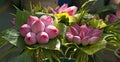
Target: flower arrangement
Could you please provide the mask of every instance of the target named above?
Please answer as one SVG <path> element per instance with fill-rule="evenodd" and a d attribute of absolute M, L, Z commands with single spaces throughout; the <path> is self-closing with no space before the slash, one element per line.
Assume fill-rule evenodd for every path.
<path fill-rule="evenodd" d="M 67 4 L 63 4 L 61 7 L 59 6 L 54 9 L 50 7 L 49 8 L 48 10 L 45 10 L 39 7 L 40 6 L 31 7 L 31 12 L 29 12 L 25 10 L 19 10 L 17 7 L 17 12 L 15 16 L 15 20 L 11 21 L 14 26 L 8 29 L 2 31 L 1 34 L 0 38 L 5 42 L 2 43 L 1 41 L 2 46 L 1 47 L 9 43 L 13 45 L 13 46 L 9 48 L 10 52 L 17 48 L 23 49 L 22 50 L 21 54 L 13 59 L 10 60 L 10 62 L 22 62 L 20 61 L 29 62 L 44 62 L 48 60 L 48 61 L 53 62 L 55 61 L 60 62 L 65 60 L 61 60 L 62 56 L 64 58 L 74 58 L 76 62 L 87 62 L 90 60 L 92 60 L 88 57 L 94 55 L 95 53 L 103 49 L 107 49 L 106 45 L 109 44 L 113 46 L 119 46 L 120 44 L 119 40 L 120 38 L 120 32 L 119 28 L 120 20 L 119 22 L 120 12 L 120 8 L 117 9 L 116 14 L 116 15 L 111 14 L 106 17 L 106 20 L 100 19 L 99 16 L 98 16 L 94 14 L 89 14 L 85 7 L 87 3 L 91 2 L 91 0 L 83 4 L 79 11 L 78 12 L 78 8 L 75 6 L 70 6 L 69 8 Z M 0 57 L 0 59 L 2 58 L 9 53 L 8 51 L 7 53 L 3 53 Z"/>

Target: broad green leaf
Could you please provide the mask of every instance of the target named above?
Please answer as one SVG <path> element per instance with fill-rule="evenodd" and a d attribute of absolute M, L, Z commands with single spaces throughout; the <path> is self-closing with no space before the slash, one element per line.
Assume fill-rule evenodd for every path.
<path fill-rule="evenodd" d="M 61 43 L 60 43 L 59 39 L 55 38 L 55 39 L 48 40 L 50 41 L 46 44 L 37 44 L 30 47 L 26 47 L 29 49 L 37 49 L 41 47 L 41 48 L 54 50 L 60 50 Z"/>
<path fill-rule="evenodd" d="M 22 11 L 18 9 L 16 15 L 16 22 L 15 20 L 16 24 L 17 27 L 15 28 L 19 29 L 20 26 L 26 23 L 27 23 L 28 17 L 30 15 L 27 11 L 23 10 L 25 11 Z"/>
<path fill-rule="evenodd" d="M 81 47 L 80 45 L 79 49 L 86 53 L 86 54 L 91 55 L 102 49 L 106 47 L 106 41 L 104 40 L 100 40 L 102 41 L 98 41 L 97 43 L 87 46 L 83 46 Z"/>
<path fill-rule="evenodd" d="M 24 50 L 26 51 L 22 52 L 22 54 L 10 60 L 9 62 L 32 62 L 32 57 L 31 59 L 32 53 L 30 50 Z"/>
<path fill-rule="evenodd" d="M 24 38 L 20 36 L 18 31 L 14 29 L 8 29 L 4 31 L 3 34 L 5 35 L 1 36 L 8 41 L 10 41 L 8 42 L 15 46 L 17 47 L 24 48 L 25 48 Z"/>
<path fill-rule="evenodd" d="M 62 23 L 58 23 L 56 27 L 59 29 L 59 35 L 62 35 L 64 37 L 66 33 L 67 29 L 67 26 L 66 25 Z"/>
<path fill-rule="evenodd" d="M 0 48 L 1 48 L 9 43 L 8 42 L 8 41 L 3 38 L 2 39 L 2 34 L 0 32 Z"/>

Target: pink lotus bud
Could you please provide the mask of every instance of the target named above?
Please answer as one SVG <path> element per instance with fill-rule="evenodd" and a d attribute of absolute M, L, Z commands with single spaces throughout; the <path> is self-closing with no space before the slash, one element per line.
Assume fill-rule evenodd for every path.
<path fill-rule="evenodd" d="M 116 11 L 116 15 L 120 20 L 120 5 Z"/>
<path fill-rule="evenodd" d="M 108 23 L 112 23 L 117 21 L 118 19 L 116 15 L 112 14 L 111 13 L 108 17 Z"/>
<path fill-rule="evenodd" d="M 31 28 L 34 33 L 36 33 L 44 31 L 45 27 L 44 23 L 40 20 L 35 21 L 32 25 Z"/>
<path fill-rule="evenodd" d="M 25 24 L 21 26 L 20 29 L 20 33 L 22 36 L 26 36 L 27 33 L 31 31 L 31 27 L 27 24 Z"/>
<path fill-rule="evenodd" d="M 32 45 L 36 43 L 36 34 L 32 32 L 28 32 L 26 35 L 25 39 L 25 43 L 28 45 Z"/>
<path fill-rule="evenodd" d="M 73 41 L 73 35 L 71 33 L 67 32 L 66 35 L 67 40 L 72 41 Z"/>
<path fill-rule="evenodd" d="M 112 0 L 114 4 L 120 4 L 120 0 Z"/>
<path fill-rule="evenodd" d="M 63 4 L 58 10 L 57 12 L 60 13 L 64 12 L 64 10 L 68 8 L 68 4 Z"/>
<path fill-rule="evenodd" d="M 44 26 L 53 25 L 53 18 L 50 16 L 44 15 L 40 17 L 40 20 L 46 25 Z"/>
<path fill-rule="evenodd" d="M 89 44 L 93 44 L 96 43 L 97 40 L 98 42 L 99 38 L 99 37 L 94 36 L 90 38 L 89 39 Z"/>
<path fill-rule="evenodd" d="M 75 14 L 78 8 L 76 6 L 72 6 L 64 10 L 66 12 L 71 16 Z"/>
<path fill-rule="evenodd" d="M 31 26 L 33 22 L 37 21 L 39 18 L 35 16 L 29 16 L 27 23 L 27 24 Z"/>
<path fill-rule="evenodd" d="M 38 33 L 36 38 L 37 38 L 38 43 L 43 44 L 44 44 L 48 43 L 49 39 L 49 37 L 47 33 L 45 32 L 40 32 Z"/>
<path fill-rule="evenodd" d="M 80 44 L 81 42 L 81 38 L 78 36 L 74 36 L 73 38 L 73 42 L 77 44 Z"/>
<path fill-rule="evenodd" d="M 58 35 L 59 31 L 55 26 L 51 25 L 50 25 L 45 28 L 45 32 L 48 34 L 50 39 L 52 39 L 56 37 Z"/>

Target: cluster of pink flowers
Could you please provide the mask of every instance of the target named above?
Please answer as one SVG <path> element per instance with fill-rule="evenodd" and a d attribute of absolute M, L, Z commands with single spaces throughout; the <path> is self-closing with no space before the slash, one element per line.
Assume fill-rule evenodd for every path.
<path fill-rule="evenodd" d="M 32 45 L 37 43 L 41 44 L 45 44 L 48 43 L 49 39 L 53 39 L 54 38 L 58 35 L 59 31 L 53 24 L 54 22 L 53 23 L 53 18 L 51 16 L 47 15 L 44 15 L 39 18 L 35 16 L 29 16 L 27 23 L 22 25 L 20 28 L 20 33 L 24 38 L 25 36 L 25 43 L 28 45 Z"/>
<path fill-rule="evenodd" d="M 75 14 L 78 8 L 75 6 L 68 7 L 68 4 L 64 4 L 60 7 L 59 5 L 56 9 L 55 11 L 53 8 L 50 8 L 52 12 L 52 13 L 57 14 L 66 12 L 67 13 L 71 16 Z"/>
<path fill-rule="evenodd" d="M 79 26 L 79 25 L 75 23 L 74 25 L 69 27 L 67 32 L 66 35 L 67 40 L 77 44 L 88 45 L 88 44 L 92 44 L 98 41 L 103 31 L 104 30 L 100 30 L 96 28 L 96 29 L 91 26 L 87 27 L 88 26 L 84 25 Z"/>

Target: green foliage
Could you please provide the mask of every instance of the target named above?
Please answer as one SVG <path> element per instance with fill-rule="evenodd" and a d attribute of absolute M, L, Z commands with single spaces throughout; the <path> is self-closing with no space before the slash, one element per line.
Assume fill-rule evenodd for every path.
<path fill-rule="evenodd" d="M 17 47 L 23 48 L 24 50 L 25 46 L 24 38 L 20 36 L 19 32 L 17 30 L 10 28 L 12 29 L 8 29 L 3 32 L 4 35 L 1 37 L 7 40 L 8 42 Z"/>
<path fill-rule="evenodd" d="M 0 32 L 0 48 L 1 48 L 7 45 L 8 43 L 8 41 L 1 37 L 3 36 Z"/>
<path fill-rule="evenodd" d="M 106 41 L 105 40 L 101 40 L 96 43 L 91 45 L 85 46 L 80 47 L 78 46 L 80 50 L 81 50 L 87 54 L 90 55 L 92 55 L 100 50 L 104 49 L 106 46 Z"/>
<path fill-rule="evenodd" d="M 27 24 L 28 15 L 29 17 L 30 13 L 24 10 L 25 11 L 22 11 L 18 9 L 17 8 L 16 18 L 16 22 L 15 20 L 16 24 L 15 27 L 16 25 L 16 29 L 19 29 L 21 25 L 25 24 L 26 22 Z"/>
<path fill-rule="evenodd" d="M 47 50 L 49 49 L 45 50 L 47 49 L 42 50 L 44 51 L 45 55 L 48 59 L 50 62 L 53 62 L 53 57 L 56 61 L 57 59 L 57 62 L 61 62 L 59 58 L 56 53 L 52 50 Z"/>
<path fill-rule="evenodd" d="M 99 20 L 93 19 L 88 22 L 88 23 L 93 26 L 97 28 L 103 28 L 107 26 L 105 22 L 101 19 Z"/>
<path fill-rule="evenodd" d="M 30 50 L 26 50 L 24 51 L 18 56 L 10 60 L 9 62 L 32 62 L 32 58 L 31 55 L 32 57 L 32 52 Z"/>

